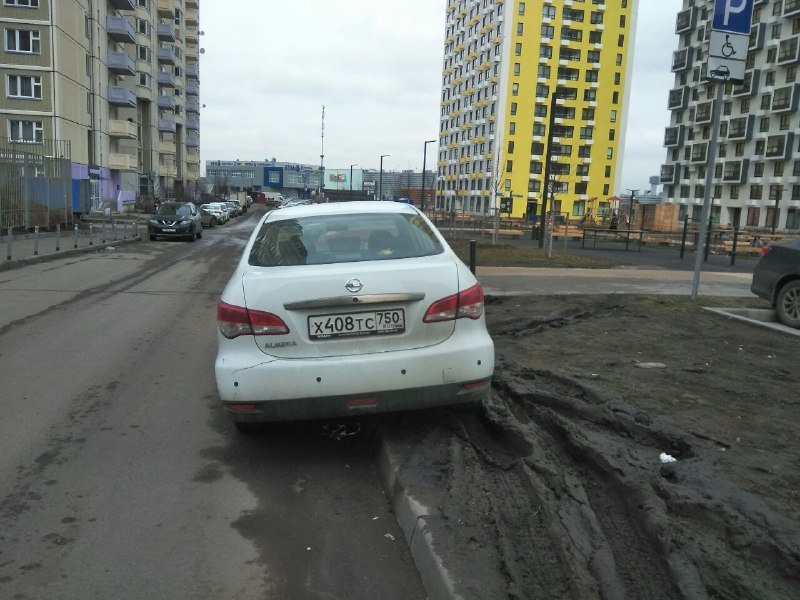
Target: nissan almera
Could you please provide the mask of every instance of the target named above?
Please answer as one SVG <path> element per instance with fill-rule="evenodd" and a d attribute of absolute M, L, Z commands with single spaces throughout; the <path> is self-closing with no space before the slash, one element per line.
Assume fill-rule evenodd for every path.
<path fill-rule="evenodd" d="M 263 422 L 337 417 L 476 402 L 488 394 L 494 367 L 494 345 L 486 329 L 482 287 L 428 219 L 412 205 L 390 202 L 352 202 L 298 206 L 267 213 L 256 227 L 218 303 L 218 351 L 215 363 L 216 384 L 225 411 L 241 431 Z"/>

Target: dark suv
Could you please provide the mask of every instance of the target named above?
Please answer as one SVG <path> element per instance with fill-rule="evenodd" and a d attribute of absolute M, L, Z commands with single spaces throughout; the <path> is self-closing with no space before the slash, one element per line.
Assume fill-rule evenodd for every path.
<path fill-rule="evenodd" d="M 199 209 L 191 202 L 163 202 L 155 214 L 150 217 L 148 224 L 148 231 L 150 240 L 154 240 L 158 237 L 170 237 L 186 239 L 193 241 L 202 237 L 202 219 Z"/>

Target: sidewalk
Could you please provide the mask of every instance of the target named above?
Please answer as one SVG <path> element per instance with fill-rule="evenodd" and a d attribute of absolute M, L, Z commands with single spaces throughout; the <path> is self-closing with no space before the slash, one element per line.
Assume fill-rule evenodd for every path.
<path fill-rule="evenodd" d="M 95 251 L 110 246 L 137 241 L 141 241 L 141 235 L 147 224 L 132 218 L 111 222 L 105 220 L 81 224 L 81 226 L 67 231 L 51 232 L 27 233 L 13 232 L 10 239 L 6 231 L 0 232 L 0 271 L 20 267 L 33 263 L 56 259 L 80 253 Z"/>

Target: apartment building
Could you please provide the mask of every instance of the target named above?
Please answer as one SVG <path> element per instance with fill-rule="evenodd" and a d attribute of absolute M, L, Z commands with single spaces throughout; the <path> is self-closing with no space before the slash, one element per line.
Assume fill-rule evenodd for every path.
<path fill-rule="evenodd" d="M 450 0 L 447 5 L 442 82 L 436 206 L 441 210 L 485 214 L 497 203 L 513 216 L 539 215 L 543 194 L 549 189 L 550 208 L 570 218 L 608 212 L 621 169 L 631 67 L 631 49 L 635 32 L 636 0 Z"/>
<path fill-rule="evenodd" d="M 800 229 L 800 117 L 800 80 L 796 77 L 800 58 L 800 0 L 755 0 L 744 82 L 740 85 L 724 83 L 718 144 L 714 164 L 711 219 L 723 225 L 784 229 Z M 680 221 L 687 216 L 696 221 L 700 220 L 705 192 L 706 167 L 712 123 L 712 109 L 717 87 L 705 80 L 705 62 L 714 2 L 708 0 L 684 0 L 676 21 L 675 31 L 679 38 L 679 46 L 673 56 L 672 69 L 675 74 L 675 84 L 668 97 L 671 121 L 665 132 L 666 160 L 661 169 L 664 203 L 680 205 Z"/>
<path fill-rule="evenodd" d="M 5 94 L 0 95 L 0 128 L 9 143 L 45 144 L 48 140 L 68 141 L 72 166 L 73 209 L 79 212 L 104 208 L 122 209 L 140 196 L 162 198 L 193 192 L 200 175 L 199 140 L 199 0 L 1 0 L 0 23 L 4 33 L 0 67 Z"/>

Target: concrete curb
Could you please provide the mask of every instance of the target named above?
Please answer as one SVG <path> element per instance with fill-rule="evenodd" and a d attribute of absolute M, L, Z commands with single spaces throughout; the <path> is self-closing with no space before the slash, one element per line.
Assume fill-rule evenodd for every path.
<path fill-rule="evenodd" d="M 430 514 L 429 509 L 411 495 L 399 474 L 402 464 L 400 452 L 393 447 L 390 436 L 385 435 L 385 431 L 380 431 L 379 468 L 384 486 L 391 499 L 396 518 L 405 538 L 421 580 L 430 600 L 464 600 L 456 590 L 457 582 L 453 579 L 443 560 L 435 551 L 434 533 L 436 517 Z"/>
<path fill-rule="evenodd" d="M 84 246 L 77 248 L 68 248 L 57 252 L 21 258 L 13 258 L 10 260 L 4 260 L 0 265 L 0 272 L 28 266 L 72 256 L 94 252 L 108 248 L 142 241 L 142 236 L 121 240 L 109 241 L 88 246 Z"/>

